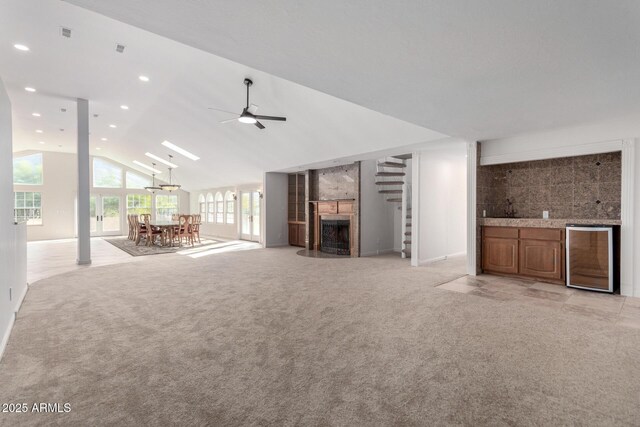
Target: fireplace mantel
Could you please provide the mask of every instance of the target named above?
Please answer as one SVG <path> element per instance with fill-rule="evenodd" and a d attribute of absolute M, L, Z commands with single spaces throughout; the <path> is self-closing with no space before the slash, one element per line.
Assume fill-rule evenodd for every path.
<path fill-rule="evenodd" d="M 310 243 L 310 248 L 317 251 L 320 250 L 321 241 L 320 234 L 320 226 L 322 219 L 329 220 L 346 220 L 350 221 L 350 249 L 351 257 L 357 257 L 354 242 L 354 209 L 355 199 L 338 199 L 334 200 L 330 200 L 310 201 L 314 219 L 313 224 L 314 230 L 313 239 Z"/>

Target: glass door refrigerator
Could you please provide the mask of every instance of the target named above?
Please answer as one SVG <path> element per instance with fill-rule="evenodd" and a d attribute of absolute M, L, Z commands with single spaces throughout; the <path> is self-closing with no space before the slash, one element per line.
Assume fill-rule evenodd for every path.
<path fill-rule="evenodd" d="M 567 224 L 566 231 L 566 283 L 568 287 L 586 289 L 595 291 L 613 293 L 619 291 L 619 226 Z"/>

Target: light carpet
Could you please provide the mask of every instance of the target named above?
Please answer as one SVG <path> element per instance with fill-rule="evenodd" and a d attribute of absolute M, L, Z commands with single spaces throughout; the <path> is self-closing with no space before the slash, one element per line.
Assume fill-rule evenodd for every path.
<path fill-rule="evenodd" d="M 294 248 L 282 248 L 223 253 L 197 258 L 172 254 L 148 258 L 143 262 L 84 269 L 40 281 L 31 287 L 0 366 L 0 402 L 70 402 L 70 414 L 0 414 L 2 425 L 423 425 L 640 425 L 640 331 L 534 306 L 519 305 L 433 288 L 438 284 L 458 277 L 464 270 L 464 261 L 444 262 L 425 268 L 410 268 L 407 261 L 388 256 L 353 259 L 317 259 L 297 256 Z"/>

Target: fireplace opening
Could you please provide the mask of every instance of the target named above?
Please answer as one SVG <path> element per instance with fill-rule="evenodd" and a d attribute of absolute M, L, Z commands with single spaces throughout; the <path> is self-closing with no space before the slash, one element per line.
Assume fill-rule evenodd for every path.
<path fill-rule="evenodd" d="M 350 255 L 350 220 L 322 220 L 321 222 L 321 241 L 320 250 L 323 252 L 338 255 Z"/>

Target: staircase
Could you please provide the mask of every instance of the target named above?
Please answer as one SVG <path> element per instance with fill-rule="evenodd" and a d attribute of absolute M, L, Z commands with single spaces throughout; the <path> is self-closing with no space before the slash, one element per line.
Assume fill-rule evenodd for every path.
<path fill-rule="evenodd" d="M 406 160 L 411 158 L 411 154 L 406 155 L 390 157 L 378 160 L 376 174 L 375 173 L 376 184 L 379 188 L 378 192 L 384 195 L 387 202 L 401 204 L 397 208 L 402 210 L 402 233 L 403 237 L 401 255 L 402 258 L 411 257 L 411 185 L 407 183 L 406 170 L 407 165 Z"/>

